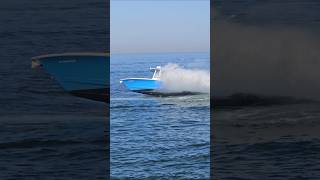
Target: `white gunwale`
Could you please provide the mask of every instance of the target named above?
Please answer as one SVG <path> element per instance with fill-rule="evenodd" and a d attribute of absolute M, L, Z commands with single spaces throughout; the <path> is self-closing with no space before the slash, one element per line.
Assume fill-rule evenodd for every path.
<path fill-rule="evenodd" d="M 65 53 L 49 54 L 37 56 L 30 58 L 33 60 L 37 60 L 45 58 L 53 57 L 68 56 L 110 56 L 110 53 L 104 52 L 106 53 L 102 52 L 73 52 L 69 53 Z"/>

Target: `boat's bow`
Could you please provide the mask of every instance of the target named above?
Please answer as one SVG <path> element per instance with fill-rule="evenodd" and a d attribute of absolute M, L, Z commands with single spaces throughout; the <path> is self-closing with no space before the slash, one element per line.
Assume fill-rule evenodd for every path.
<path fill-rule="evenodd" d="M 121 78 L 120 83 L 124 84 L 127 89 L 131 91 L 139 92 L 143 92 L 152 91 L 159 89 L 162 87 L 162 83 L 161 81 L 156 79 L 140 78 L 125 78 L 127 79 L 122 79 Z"/>
<path fill-rule="evenodd" d="M 67 91 L 76 96 L 87 98 L 100 101 L 108 102 L 109 96 L 109 53 L 65 53 L 63 54 L 55 54 L 33 57 L 32 60 L 32 68 L 42 68 L 54 78 L 58 81 L 61 86 Z"/>

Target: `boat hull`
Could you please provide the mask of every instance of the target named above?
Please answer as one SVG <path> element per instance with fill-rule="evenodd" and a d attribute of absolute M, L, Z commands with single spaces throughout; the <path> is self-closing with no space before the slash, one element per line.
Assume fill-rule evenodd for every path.
<path fill-rule="evenodd" d="M 204 94 L 202 93 L 186 91 L 176 92 L 172 92 L 157 90 L 139 90 L 137 91 L 133 91 L 135 92 L 148 95 L 160 97 L 164 97 L 177 96 L 184 96 L 193 95 Z"/>
<path fill-rule="evenodd" d="M 175 92 L 169 91 L 165 89 L 162 81 L 156 79 L 138 78 L 129 78 L 127 79 L 122 79 L 120 82 L 125 85 L 126 88 L 131 91 L 138 93 L 154 96 L 164 97 L 171 96 L 179 96 L 192 95 L 201 94 L 203 93 L 185 91 Z"/>
<path fill-rule="evenodd" d="M 32 64 L 33 68 L 41 67 L 48 73 L 68 92 L 76 96 L 77 96 L 94 100 L 108 102 L 109 96 L 109 60 L 110 62 L 109 54 L 105 53 L 70 53 L 66 54 L 59 54 L 40 56 L 32 58 Z"/>
<path fill-rule="evenodd" d="M 131 78 L 127 79 L 122 79 L 120 82 L 125 85 L 125 86 L 128 90 L 138 92 L 151 91 L 160 90 L 162 87 L 162 82 L 158 80 L 154 79 L 134 78 Z"/>

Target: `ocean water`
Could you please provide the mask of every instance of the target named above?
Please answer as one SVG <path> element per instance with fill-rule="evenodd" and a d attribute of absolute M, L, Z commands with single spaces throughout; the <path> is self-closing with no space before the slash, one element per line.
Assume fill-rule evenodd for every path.
<path fill-rule="evenodd" d="M 220 109 L 215 111 L 215 131 L 214 158 L 215 172 L 214 176 L 218 179 L 280 179 L 317 179 L 319 176 L 319 163 L 320 158 L 319 153 L 320 143 L 319 134 L 320 136 L 319 111 L 320 103 L 299 103 L 297 104 L 276 105 L 257 107 L 247 107 L 227 109 Z"/>
<path fill-rule="evenodd" d="M 124 86 L 119 83 L 120 78 L 143 77 L 152 78 L 152 73 L 149 68 L 159 65 L 164 66 L 169 63 L 175 63 L 180 65 L 185 68 L 209 70 L 209 53 L 158 53 L 156 54 L 115 54 L 111 56 L 111 94 L 110 115 L 111 119 L 110 126 L 110 135 L 111 139 L 110 148 L 111 161 L 110 159 L 111 177 L 115 179 L 127 178 L 130 179 L 208 179 L 210 174 L 210 108 L 209 95 L 202 95 L 171 97 L 155 97 L 127 91 Z"/>
<path fill-rule="evenodd" d="M 212 123 L 213 139 L 213 179 L 270 179 L 274 180 L 293 179 L 320 179 L 320 168 L 319 164 L 320 158 L 320 122 L 320 103 L 313 100 L 319 100 L 318 89 L 318 71 L 312 69 L 319 69 L 318 42 L 320 13 L 319 9 L 320 5 L 318 1 L 309 0 L 305 1 L 266 1 L 242 0 L 240 1 L 215 1 L 214 7 L 217 11 L 216 22 L 227 25 L 225 31 L 217 31 L 216 37 L 222 37 L 215 46 L 218 52 L 229 52 L 229 54 L 219 55 L 220 61 L 236 58 L 239 63 L 235 66 L 229 67 L 228 71 L 218 71 L 225 74 L 225 81 L 216 86 L 233 87 L 233 93 L 239 93 L 252 92 L 251 96 L 236 96 L 224 101 L 219 101 L 220 105 L 224 102 L 224 106 L 215 105 L 215 98 L 212 103 L 214 107 Z M 300 100 L 308 97 L 310 101 Z M 258 96 L 267 94 L 275 96 Z M 232 81 L 227 77 L 235 77 Z M 282 96 L 292 96 L 284 98 Z"/>
<path fill-rule="evenodd" d="M 31 57 L 51 53 L 78 52 L 88 51 L 101 52 L 108 49 L 107 36 L 106 2 L 98 0 L 89 1 L 83 0 L 75 0 L 65 1 L 33 0 L 22 2 L 18 0 L 2 0 L 0 4 L 0 47 L 0 124 L 1 128 L 0 135 L 0 179 L 106 179 L 108 162 L 107 149 L 108 129 L 107 124 L 108 108 L 106 104 L 74 97 L 64 92 L 58 84 L 42 71 L 31 69 Z"/>

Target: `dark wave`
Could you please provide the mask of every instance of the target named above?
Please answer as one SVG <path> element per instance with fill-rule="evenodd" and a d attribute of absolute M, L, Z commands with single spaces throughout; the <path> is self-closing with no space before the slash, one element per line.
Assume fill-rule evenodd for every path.
<path fill-rule="evenodd" d="M 57 146 L 71 146 L 76 144 L 80 144 L 83 143 L 79 141 L 67 140 L 46 140 L 30 139 L 26 139 L 24 140 L 12 142 L 8 142 L 0 143 L 0 149 L 10 149 L 29 148 L 42 147 Z"/>
<path fill-rule="evenodd" d="M 278 180 L 287 179 L 318 179 L 319 175 L 318 166 L 319 157 L 317 152 L 319 152 L 319 142 L 314 140 L 310 141 L 309 140 L 287 141 L 277 141 L 264 142 L 251 144 L 249 143 L 233 145 L 219 146 L 221 149 L 216 148 L 213 156 L 216 156 L 215 177 L 217 179 L 280 179 Z M 278 168 L 266 172 L 266 167 L 273 167 L 275 166 Z"/>
<path fill-rule="evenodd" d="M 252 94 L 239 93 L 224 97 L 216 97 L 211 100 L 212 107 L 215 108 L 224 108 L 222 107 L 229 108 L 233 108 L 244 106 L 265 106 L 282 105 L 293 104 L 308 103 L 315 102 L 315 101 L 307 99 L 300 99 L 292 97 L 286 96 L 267 96 Z"/>
<path fill-rule="evenodd" d="M 187 91 L 177 92 L 161 92 L 150 90 L 140 90 L 138 91 L 133 91 L 135 92 L 144 94 L 157 97 L 171 97 L 180 96 L 195 95 L 202 94 L 204 93 L 194 92 Z"/>

